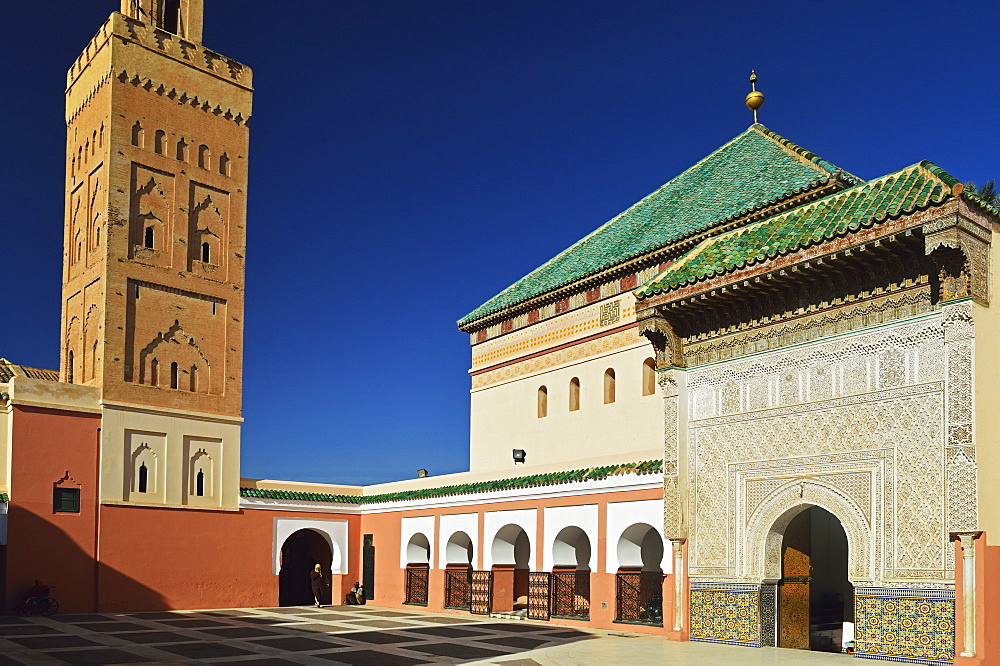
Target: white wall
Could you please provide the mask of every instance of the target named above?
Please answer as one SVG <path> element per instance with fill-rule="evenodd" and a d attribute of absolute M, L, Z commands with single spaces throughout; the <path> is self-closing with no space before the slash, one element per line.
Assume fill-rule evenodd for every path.
<path fill-rule="evenodd" d="M 543 571 L 551 571 L 554 563 L 553 546 L 555 539 L 564 528 L 572 526 L 581 528 L 588 536 L 590 540 L 590 556 L 589 565 L 591 572 L 597 568 L 598 534 L 598 506 L 593 504 L 579 506 L 553 507 L 544 509 L 544 518 Z"/>
<path fill-rule="evenodd" d="M 483 570 L 490 570 L 494 563 L 492 549 L 494 540 L 500 530 L 508 524 L 513 524 L 521 527 L 527 535 L 530 544 L 529 569 L 537 572 L 537 550 L 538 546 L 536 530 L 537 524 L 537 509 L 524 509 L 522 510 L 498 511 L 484 513 L 483 539 L 481 543 Z"/>
<path fill-rule="evenodd" d="M 348 525 L 346 520 L 338 520 L 283 518 L 275 518 L 273 525 L 273 574 L 278 575 L 280 571 L 280 558 L 281 548 L 287 538 L 296 531 L 303 529 L 312 529 L 321 535 L 329 544 L 333 556 L 331 567 L 331 574 L 348 574 Z"/>
<path fill-rule="evenodd" d="M 407 548 L 412 537 L 416 534 L 421 533 L 427 538 L 430 550 L 428 562 L 432 567 L 436 557 L 435 546 L 435 535 L 434 516 L 422 516 L 418 517 L 401 517 L 400 550 L 400 567 L 405 568 L 409 562 Z"/>
<path fill-rule="evenodd" d="M 652 356 L 652 347 L 646 344 L 607 353 L 473 391 L 471 395 L 471 426 L 470 467 L 472 471 L 495 470 L 516 473 L 511 454 L 513 448 L 525 449 L 530 465 L 564 461 L 573 461 L 619 452 L 622 463 L 638 459 L 637 452 L 662 451 L 662 399 L 658 392 L 643 397 L 642 370 L 644 360 Z M 616 373 L 616 402 L 604 405 L 604 373 L 611 367 Z M 580 409 L 572 412 L 568 410 L 570 380 L 575 377 L 580 379 Z M 537 417 L 537 393 L 542 384 L 548 388 L 548 415 L 544 418 Z"/>
<path fill-rule="evenodd" d="M 476 512 L 463 514 L 441 515 L 440 520 L 440 528 L 437 564 L 437 568 L 445 568 L 448 563 L 447 558 L 447 545 L 452 535 L 457 532 L 465 532 L 470 538 L 473 545 L 473 558 L 472 562 L 473 568 L 477 568 L 477 562 L 480 558 L 479 535 L 479 516 Z"/>
<path fill-rule="evenodd" d="M 663 543 L 664 555 L 661 564 L 662 573 L 668 574 L 672 572 L 672 544 L 663 536 L 663 500 L 653 499 L 624 502 L 608 503 L 607 508 L 606 539 L 606 573 L 616 573 L 621 565 L 618 554 L 618 545 L 623 534 L 630 526 L 638 524 L 647 524 L 655 529 Z"/>

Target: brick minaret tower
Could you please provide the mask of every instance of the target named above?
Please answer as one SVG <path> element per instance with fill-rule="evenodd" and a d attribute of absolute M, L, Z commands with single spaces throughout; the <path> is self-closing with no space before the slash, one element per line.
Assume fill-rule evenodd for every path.
<path fill-rule="evenodd" d="M 252 93 L 250 68 L 202 46 L 203 0 L 122 0 L 121 11 L 113 13 L 68 72 L 66 97 L 67 161 L 61 380 L 101 387 L 104 407 L 168 415 L 169 425 L 130 422 L 138 431 L 163 431 L 163 446 L 176 435 L 179 449 L 198 439 L 189 425 L 177 425 L 185 413 L 203 422 L 213 416 L 237 423 L 241 412 L 242 351 L 248 132 Z M 147 482 L 142 500 L 182 503 L 180 496 L 171 499 L 169 470 L 192 467 L 183 461 L 171 462 L 155 445 L 143 440 L 159 465 L 160 491 L 152 493 Z M 119 427 L 105 421 L 103 439 L 113 458 L 121 458 L 121 436 L 135 460 L 128 420 Z M 122 498 L 127 501 L 137 482 L 128 459 L 104 464 L 123 467 Z M 221 447 L 238 460 L 238 428 Z M 116 498 L 119 484 L 102 480 L 102 487 Z"/>

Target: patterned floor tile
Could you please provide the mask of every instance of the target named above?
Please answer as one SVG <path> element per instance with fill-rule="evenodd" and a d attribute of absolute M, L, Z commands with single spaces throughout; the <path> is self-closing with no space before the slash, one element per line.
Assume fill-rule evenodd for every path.
<path fill-rule="evenodd" d="M 191 637 L 168 632 L 152 631 L 128 633 L 118 635 L 114 635 L 114 637 L 138 644 L 165 643 L 172 643 L 191 642 Z"/>
<path fill-rule="evenodd" d="M 419 626 L 414 623 L 401 622 L 390 620 L 357 620 L 352 622 L 352 624 L 362 627 L 366 627 L 386 629 L 403 628 Z"/>
<path fill-rule="evenodd" d="M 386 644 L 410 642 L 420 640 L 418 636 L 394 634 L 383 632 L 348 632 L 350 633 L 338 634 L 337 637 L 354 641 L 377 644 Z"/>
<path fill-rule="evenodd" d="M 307 637 L 298 637 L 293 636 L 280 638 L 256 640 L 251 641 L 256 645 L 293 652 L 302 651 L 309 651 L 325 649 L 347 645 L 346 643 Z"/>
<path fill-rule="evenodd" d="M 488 638 L 476 638 L 478 642 L 526 650 L 530 650 L 547 643 L 550 642 L 548 638 L 539 638 L 514 635 L 516 636 L 507 636 Z"/>
<path fill-rule="evenodd" d="M 89 647 L 101 645 L 100 643 L 78 636 L 69 636 L 62 635 L 58 636 L 43 636 L 35 637 L 15 638 L 7 639 L 26 648 L 44 650 L 59 648 L 70 648 Z"/>
<path fill-rule="evenodd" d="M 315 654 L 310 656 L 329 660 L 340 663 L 361 666 L 409 666 L 413 664 L 426 664 L 431 662 L 404 656 L 369 650 Z"/>
<path fill-rule="evenodd" d="M 199 633 L 205 633 L 225 639 L 245 639 L 281 635 L 280 632 L 271 631 L 252 626 L 248 627 L 240 627 L 228 627 L 216 629 L 198 629 Z"/>
<path fill-rule="evenodd" d="M 167 645 L 158 646 L 156 649 L 172 653 L 190 659 L 207 659 L 225 657 L 248 655 L 256 654 L 254 652 L 218 643 L 183 643 L 185 644 Z"/>
<path fill-rule="evenodd" d="M 72 623 L 79 628 L 102 633 L 137 631 L 147 631 L 151 629 L 151 626 L 142 625 L 128 622 L 114 621 L 112 622 L 106 622 L 93 625 L 89 623 Z"/>
<path fill-rule="evenodd" d="M 180 628 L 225 627 L 232 625 L 216 620 L 209 619 L 189 618 L 191 619 L 167 620 L 160 620 L 159 623 L 165 625 Z"/>
<path fill-rule="evenodd" d="M 462 659 L 486 659 L 494 657 L 508 656 L 509 652 L 493 650 L 482 647 L 472 646 L 456 643 L 435 643 L 431 644 L 419 644 L 407 646 L 407 650 L 430 654 L 442 657 L 450 657 Z"/>
<path fill-rule="evenodd" d="M 44 653 L 49 657 L 70 664 L 88 665 L 92 664 L 99 665 L 144 663 L 149 661 L 146 657 L 119 649 L 107 648 L 101 649 L 54 652 Z"/>
<path fill-rule="evenodd" d="M 405 633 L 452 638 L 476 637 L 477 638 L 484 637 L 488 635 L 482 631 L 456 627 L 443 626 L 441 627 L 424 627 L 405 630 Z"/>

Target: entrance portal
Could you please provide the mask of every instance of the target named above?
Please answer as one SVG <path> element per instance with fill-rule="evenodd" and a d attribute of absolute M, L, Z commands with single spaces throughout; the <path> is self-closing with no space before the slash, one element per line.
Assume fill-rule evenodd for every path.
<path fill-rule="evenodd" d="M 314 601 L 311 586 L 310 574 L 316 564 L 321 565 L 326 584 L 321 604 L 331 604 L 330 582 L 332 559 L 332 553 L 329 543 L 322 535 L 311 529 L 301 529 L 290 535 L 281 546 L 281 567 L 279 573 L 279 606 L 293 606 L 312 605 Z"/>
<path fill-rule="evenodd" d="M 782 575 L 778 596 L 778 647 L 841 652 L 846 641 L 853 640 L 853 587 L 848 579 L 848 546 L 846 533 L 838 519 L 831 513 L 819 507 L 813 506 L 803 510 L 790 521 L 784 532 L 781 554 L 782 560 Z"/>

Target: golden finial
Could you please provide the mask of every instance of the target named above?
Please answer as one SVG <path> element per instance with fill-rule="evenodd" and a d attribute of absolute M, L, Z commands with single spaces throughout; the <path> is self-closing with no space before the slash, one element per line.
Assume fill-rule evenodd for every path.
<path fill-rule="evenodd" d="M 752 110 L 754 117 L 754 124 L 758 124 L 758 118 L 757 111 L 760 109 L 764 102 L 764 94 L 756 90 L 755 84 L 757 80 L 757 77 L 753 69 L 749 78 L 751 83 L 752 91 L 745 97 L 745 103 L 748 109 Z"/>

